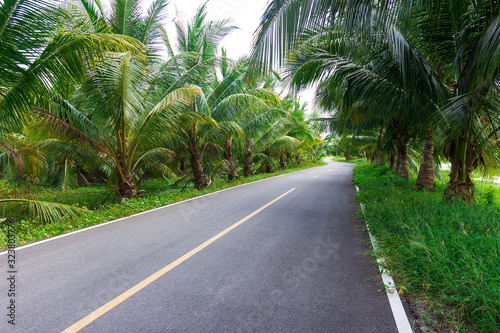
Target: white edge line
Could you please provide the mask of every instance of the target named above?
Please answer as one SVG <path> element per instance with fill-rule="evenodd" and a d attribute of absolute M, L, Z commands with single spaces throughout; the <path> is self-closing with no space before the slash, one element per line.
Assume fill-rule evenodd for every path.
<path fill-rule="evenodd" d="M 268 180 L 274 179 L 278 177 L 284 176 L 313 169 L 317 167 L 315 167 L 305 169 L 279 175 L 238 185 L 192 198 L 177 202 L 164 206 L 145 211 L 128 216 L 124 217 L 114 220 L 91 226 L 60 235 L 56 236 L 46 239 L 38 241 L 15 248 L 16 251 L 28 248 L 75 234 L 111 224 L 121 221 L 166 208 L 183 203 L 199 199 L 208 196 L 230 190 L 240 187 Z M 7 254 L 9 250 L 5 250 L 7 251 L 0 252 L 0 256 Z"/>
<path fill-rule="evenodd" d="M 377 258 L 377 262 L 382 278 L 383 282 L 390 305 L 397 327 L 399 333 L 413 333 L 411 326 L 398 293 L 395 282 L 391 276 L 389 270 L 383 268 L 385 261 L 383 258 Z M 376 239 L 371 232 L 367 221 L 365 221 L 367 228 L 368 233 L 375 253 L 378 257 L 377 253 L 379 249 Z M 361 209 L 363 217 L 365 214 L 365 205 L 360 202 Z M 359 187 L 355 185 L 356 191 L 359 195 Z"/>

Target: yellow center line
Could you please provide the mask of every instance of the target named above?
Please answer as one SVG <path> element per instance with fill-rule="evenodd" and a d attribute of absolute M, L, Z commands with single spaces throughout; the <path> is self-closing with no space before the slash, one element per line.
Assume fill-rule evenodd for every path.
<path fill-rule="evenodd" d="M 137 284 L 131 288 L 107 303 L 85 317 L 63 331 L 61 333 L 72 333 L 77 332 L 103 315 L 129 298 L 159 278 L 177 266 L 193 256 L 220 238 L 225 235 L 257 214 L 290 193 L 296 189 L 294 188 L 268 203 L 234 224 L 208 240 L 194 249 L 188 252 L 176 260 Z"/>

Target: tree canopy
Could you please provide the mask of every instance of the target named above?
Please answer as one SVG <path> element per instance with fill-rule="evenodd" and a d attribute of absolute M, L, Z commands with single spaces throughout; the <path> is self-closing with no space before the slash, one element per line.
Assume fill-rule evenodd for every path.
<path fill-rule="evenodd" d="M 64 191 L 105 181 L 108 190 L 123 199 L 142 195 L 141 183 L 149 178 L 160 177 L 168 184 L 191 184 L 200 190 L 210 185 L 213 179 L 226 176 L 228 180 L 298 164 L 303 159 L 317 160 L 318 156 L 313 148 L 321 143 L 318 133 L 302 115 L 292 109 L 296 99 L 278 90 L 279 77 L 259 75 L 247 81 L 248 59 L 230 60 L 220 42 L 236 28 L 229 19 L 214 21 L 207 18 L 206 4 L 201 6 L 192 18 L 184 21 L 178 17 L 175 21 L 177 35 L 174 40 L 164 28 L 168 0 L 154 0 L 144 14 L 141 0 L 117 0 L 110 3 L 109 10 L 99 1 L 83 0 L 61 4 L 42 1 L 3 1 L 0 7 L 0 60 L 2 67 L 0 102 L 0 177 L 24 186 L 50 186 Z M 56 205 L 52 211 L 48 203 L 13 198 L 14 201 L 1 201 L 5 205 L 31 205 L 36 216 L 38 211 L 50 220 L 71 212 L 66 206 Z"/>
<path fill-rule="evenodd" d="M 466 201 L 473 201 L 474 185 L 471 179 L 472 172 L 480 166 L 485 168 L 498 166 L 499 150 L 498 142 L 499 114 L 498 95 L 500 58 L 499 9 L 497 1 L 353 1 L 333 0 L 291 1 L 271 1 L 258 28 L 251 60 L 252 73 L 265 73 L 275 66 L 285 66 L 285 76 L 290 86 L 299 89 L 312 86 L 316 87 L 316 103 L 332 117 L 327 120 L 334 131 L 356 135 L 367 130 L 379 132 L 379 138 L 375 154 L 380 162 L 384 153 L 388 159 L 397 152 L 397 170 L 401 177 L 408 177 L 408 145 L 420 145 L 423 157 L 416 188 L 433 190 L 433 161 L 448 159 L 451 164 L 450 183 L 444 195 L 449 199 L 459 196 Z"/>

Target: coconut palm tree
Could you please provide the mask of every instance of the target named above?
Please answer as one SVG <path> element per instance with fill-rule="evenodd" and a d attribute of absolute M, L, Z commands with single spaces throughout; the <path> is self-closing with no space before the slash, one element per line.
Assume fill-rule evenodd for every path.
<path fill-rule="evenodd" d="M 269 108 L 266 112 L 253 115 L 248 119 L 247 131 L 245 131 L 244 169 L 245 173 L 251 174 L 251 166 L 250 161 L 260 163 L 260 170 L 264 172 L 272 172 L 275 168 L 275 159 L 280 169 L 285 169 L 289 161 L 300 161 L 300 155 L 313 146 L 322 142 L 317 137 L 304 119 L 305 105 L 301 105 L 294 97 L 288 95 L 281 99 L 281 103 Z"/>
<path fill-rule="evenodd" d="M 277 107 L 281 104 L 279 96 L 273 91 L 271 82 L 266 78 L 256 77 L 255 80 L 247 81 L 245 77 L 248 67 L 248 63 L 246 59 L 241 59 L 232 66 L 224 66 L 224 61 L 222 64 L 222 74 L 223 78 L 211 94 L 208 102 L 212 104 L 212 116 L 219 124 L 222 130 L 220 131 L 221 137 L 217 142 L 223 154 L 229 180 L 237 177 L 235 156 L 233 153 L 233 148 L 240 148 L 244 146 L 244 137 L 249 134 L 247 125 L 249 120 L 269 112 L 272 108 Z M 252 166 L 246 165 L 247 175 Z"/>
<path fill-rule="evenodd" d="M 255 68 L 259 68 L 259 59 L 263 67 L 283 63 L 286 55 L 293 54 L 308 31 L 320 28 L 339 32 L 349 36 L 357 36 L 383 43 L 392 39 L 390 51 L 403 74 L 412 73 L 422 77 L 426 85 L 438 98 L 430 98 L 438 108 L 434 107 L 437 120 L 445 135 L 440 140 L 446 142 L 445 151 L 452 164 L 451 179 L 444 196 L 450 197 L 458 196 L 467 201 L 473 198 L 473 184 L 469 176 L 480 163 L 486 163 L 486 154 L 493 158 L 494 148 L 490 140 L 498 131 L 497 119 L 498 105 L 497 93 L 498 89 L 499 45 L 498 3 L 494 1 L 453 1 L 452 5 L 446 1 L 421 1 L 417 2 L 397 1 L 351 1 L 329 0 L 303 1 L 271 1 L 257 32 L 253 57 Z M 425 153 L 423 170 L 430 170 L 429 164 L 433 157 Z M 431 128 L 427 122 L 427 143 L 432 142 Z M 424 59 L 416 67 L 412 59 Z M 432 145 L 426 144 L 426 151 L 430 153 Z M 336 38 L 331 38 L 331 45 L 336 45 Z M 414 91 L 410 94 L 412 102 L 416 95 Z M 411 108 L 404 116 L 412 116 Z M 406 89 L 415 85 L 402 85 Z M 378 97 L 388 96 L 381 92 Z M 439 88 L 438 81 L 445 89 Z"/>
<path fill-rule="evenodd" d="M 80 81 L 104 59 L 106 51 L 140 50 L 144 48 L 135 40 L 102 33 L 87 34 L 77 30 L 70 30 L 62 28 L 58 23 L 59 12 L 52 2 L 28 0 L 6 0 L 1 3 L 0 8 L 0 119 L 0 134 L 20 129 L 39 97 L 49 94 L 54 86 L 62 84 L 72 85 Z"/>
<path fill-rule="evenodd" d="M 473 171 L 481 164 L 487 165 L 489 159 L 494 165 L 496 146 L 491 144 L 491 138 L 496 136 L 500 125 L 498 121 L 500 113 L 498 95 L 498 89 L 500 62 L 500 42 L 499 7 L 496 1 L 477 1 L 473 4 L 468 1 L 457 1 L 450 7 L 439 1 L 432 6 L 426 2 L 423 6 L 412 6 L 410 14 L 411 22 L 403 22 L 407 24 L 413 23 L 411 29 L 406 26 L 409 38 L 418 50 L 428 58 L 433 68 L 440 76 L 442 81 L 448 88 L 448 100 L 440 105 L 440 123 L 444 130 L 445 153 L 451 163 L 450 181 L 444 195 L 449 198 L 457 196 L 467 201 L 473 200 L 474 186 L 470 177 Z"/>
<path fill-rule="evenodd" d="M 380 156 L 382 135 L 387 142 L 389 135 L 398 145 L 398 172 L 401 177 L 408 178 L 407 149 L 409 140 L 425 130 L 425 120 L 429 118 L 430 103 L 428 98 L 434 93 L 431 89 L 424 89 L 428 86 L 423 82 L 419 88 L 415 87 L 415 82 L 429 81 L 436 84 L 426 76 L 403 72 L 397 62 L 388 43 L 384 45 L 371 45 L 362 41 L 356 41 L 353 37 L 335 36 L 327 36 L 321 30 L 308 35 L 308 41 L 299 50 L 299 54 L 290 61 L 285 72 L 292 87 L 299 89 L 314 83 L 318 84 L 317 93 L 317 100 L 320 106 L 327 111 L 334 110 L 338 113 L 337 132 L 344 127 L 350 131 L 375 131 L 379 133 L 376 156 Z M 336 44 L 332 46 L 326 40 L 336 37 Z M 426 64 L 420 59 L 413 57 L 416 63 L 421 63 L 424 69 Z M 422 72 L 416 65 L 411 71 Z M 360 52 L 359 43 L 364 46 Z M 412 84 L 406 81 L 411 78 Z"/>
<path fill-rule="evenodd" d="M 256 162 L 263 159 L 267 160 L 270 158 L 266 155 L 261 153 L 264 149 L 266 143 L 273 134 L 273 130 L 277 124 L 280 118 L 285 116 L 284 112 L 275 101 L 270 107 L 267 107 L 261 110 L 251 110 L 242 114 L 238 121 L 243 133 L 243 134 L 238 143 L 239 150 L 238 155 L 243 167 L 243 176 L 248 177 L 254 173 L 254 166 Z"/>
<path fill-rule="evenodd" d="M 54 87 L 71 87 L 81 82 L 105 60 L 107 52 L 124 51 L 143 52 L 145 47 L 132 38 L 100 33 L 88 34 L 79 29 L 68 28 L 60 19 L 64 14 L 53 2 L 42 0 L 5 0 L 0 5 L 0 137 L 3 143 L 3 163 L 9 165 L 14 160 L 20 175 L 25 171 L 35 174 L 30 168 L 44 163 L 34 163 L 36 158 L 41 162 L 42 156 L 33 153 L 32 147 L 20 147 L 22 135 L 13 134 L 22 132 L 22 128 L 33 115 L 33 109 L 39 105 L 40 100 L 52 95 Z M 62 213 L 73 213 L 75 209 L 56 204 L 17 199 L 13 202 L 3 198 L 2 203 L 8 206 L 27 204 L 33 214 L 38 214 L 43 220 L 51 221 L 60 217 Z"/>
<path fill-rule="evenodd" d="M 70 26 L 74 26 L 92 33 L 103 33 L 127 36 L 135 39 L 148 48 L 147 52 L 151 59 L 154 54 L 163 49 L 162 37 L 163 33 L 162 27 L 166 19 L 166 9 L 169 3 L 169 0 L 155 0 L 150 2 L 145 16 L 141 5 L 144 2 L 140 0 L 114 0 L 109 2 L 110 11 L 106 11 L 106 8 L 100 0 L 79 0 L 65 6 L 64 19 L 64 23 Z"/>
<path fill-rule="evenodd" d="M 39 108 L 39 115 L 43 124 L 53 129 L 53 136 L 57 141 L 38 142 L 37 147 L 49 152 L 69 156 L 78 149 L 74 146 L 83 146 L 93 152 L 95 158 L 108 166 L 117 181 L 117 192 L 121 197 L 128 198 L 137 194 L 136 181 L 146 170 L 155 169 L 166 171 L 174 152 L 164 147 L 178 126 L 180 120 L 179 116 L 199 91 L 189 88 L 180 88 L 168 93 L 149 89 L 153 79 L 141 56 L 136 56 L 127 52 L 111 57 L 107 65 L 97 71 L 77 92 L 70 102 L 54 98 L 46 103 L 45 108 Z"/>
<path fill-rule="evenodd" d="M 197 188 L 202 188 L 209 183 L 205 171 L 207 166 L 204 162 L 205 152 L 210 149 L 221 152 L 223 158 L 222 162 L 213 161 L 217 164 L 223 164 L 229 180 L 238 177 L 235 158 L 233 150 L 245 133 L 240 122 L 250 114 L 264 112 L 274 104 L 280 103 L 278 97 L 266 89 L 247 85 L 244 81 L 246 73 L 246 67 L 244 63 L 237 63 L 230 69 L 222 70 L 223 80 L 211 82 L 212 89 L 205 95 L 202 90 L 196 100 L 195 111 L 204 116 L 193 122 L 187 123 L 179 130 L 179 134 L 174 139 L 177 146 L 182 144 L 191 156 L 191 165 L 197 166 L 192 172 L 194 181 Z"/>
<path fill-rule="evenodd" d="M 228 123 L 221 127 L 212 117 L 212 109 L 216 112 L 216 105 L 227 102 L 222 100 L 229 95 L 230 79 L 218 83 L 216 71 L 227 59 L 220 56 L 220 41 L 236 28 L 228 20 L 210 21 L 206 20 L 206 3 L 198 9 L 194 17 L 185 25 L 181 20 L 176 20 L 177 38 L 176 52 L 171 44 L 167 34 L 163 30 L 163 40 L 170 58 L 164 62 L 156 74 L 155 85 L 167 87 L 167 91 L 187 86 L 198 89 L 199 94 L 188 109 L 184 110 L 187 117 L 184 122 L 179 128 L 178 132 L 171 142 L 171 146 L 181 151 L 181 156 L 189 155 L 191 169 L 186 171 L 191 176 L 196 188 L 201 189 L 205 187 L 210 183 L 204 163 L 205 152 L 210 148 L 217 149 L 212 137 L 222 129 L 234 130 L 234 126 Z M 190 114 L 197 114 L 194 119 Z"/>
<path fill-rule="evenodd" d="M 287 112 L 286 123 L 287 130 L 286 135 L 297 140 L 294 145 L 292 151 L 287 152 L 287 161 L 294 161 L 300 164 L 301 156 L 306 151 L 314 155 L 314 151 L 312 147 L 323 143 L 309 119 L 306 119 L 306 111 L 307 103 L 301 104 L 299 99 L 294 98 L 291 96 L 286 96 L 282 102 L 282 106 Z M 279 164 L 283 166 L 283 162 Z M 294 155 L 292 159 L 292 154 Z"/>
<path fill-rule="evenodd" d="M 29 139 L 22 135 L 15 133 L 5 133 L 3 137 L 0 138 L 0 171 L 6 175 L 10 179 L 18 178 L 23 180 L 27 177 L 39 180 L 47 171 L 46 157 L 30 145 Z"/>

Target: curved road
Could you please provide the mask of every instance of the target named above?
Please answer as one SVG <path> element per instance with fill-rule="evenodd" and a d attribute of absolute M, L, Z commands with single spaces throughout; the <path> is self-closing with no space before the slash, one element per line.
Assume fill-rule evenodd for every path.
<path fill-rule="evenodd" d="M 0 258 L 2 320 L 0 324 L 1 332 L 213 332 L 397 332 L 386 295 L 378 292 L 383 287 L 376 262 L 365 254 L 369 249 L 365 241 L 368 237 L 355 213 L 359 209 L 351 181 L 353 164 L 330 162 L 328 165 L 245 185 L 166 207 L 48 241 L 17 249 L 16 298 L 15 327 L 7 323 L 9 277 L 5 252 Z"/>

